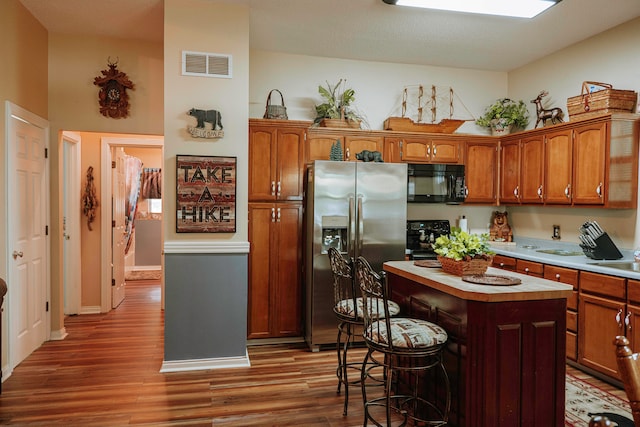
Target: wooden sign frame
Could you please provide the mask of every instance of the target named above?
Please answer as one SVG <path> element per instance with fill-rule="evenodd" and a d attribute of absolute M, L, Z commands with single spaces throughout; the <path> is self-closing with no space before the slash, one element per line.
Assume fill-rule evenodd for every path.
<path fill-rule="evenodd" d="M 232 157 L 176 155 L 176 180 L 177 184 L 176 201 L 176 233 L 236 233 L 236 195 L 237 157 Z"/>

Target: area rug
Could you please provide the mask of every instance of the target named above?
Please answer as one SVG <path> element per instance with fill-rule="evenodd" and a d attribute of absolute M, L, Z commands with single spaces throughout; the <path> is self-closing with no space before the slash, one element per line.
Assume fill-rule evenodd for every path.
<path fill-rule="evenodd" d="M 162 270 L 158 269 L 137 269 L 125 271 L 125 281 L 146 280 L 160 280 L 162 276 Z"/>
<path fill-rule="evenodd" d="M 566 374 L 565 427 L 587 427 L 591 418 L 595 414 L 602 414 L 607 415 L 610 420 L 615 421 L 621 427 L 633 426 L 632 415 L 628 402 L 584 380 L 579 379 L 572 375 Z"/>

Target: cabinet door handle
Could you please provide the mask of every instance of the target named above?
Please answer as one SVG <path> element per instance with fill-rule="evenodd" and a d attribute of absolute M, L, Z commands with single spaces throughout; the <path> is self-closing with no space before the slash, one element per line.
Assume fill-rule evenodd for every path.
<path fill-rule="evenodd" d="M 271 221 L 274 222 L 275 222 L 275 208 L 272 208 L 271 211 Z"/>
<path fill-rule="evenodd" d="M 543 187 L 544 186 L 540 185 L 537 190 L 537 194 L 540 199 L 542 199 L 542 191 Z"/>
<path fill-rule="evenodd" d="M 502 268 L 506 265 L 502 262 L 499 264 L 501 268 Z"/>
<path fill-rule="evenodd" d="M 630 318 L 631 314 L 629 311 L 625 317 L 625 323 L 626 329 L 627 331 L 631 330 Z"/>
<path fill-rule="evenodd" d="M 437 149 L 435 146 L 433 149 L 433 156 L 436 157 L 437 155 Z"/>
<path fill-rule="evenodd" d="M 526 274 L 527 273 L 528 274 L 529 273 L 529 269 L 527 266 L 524 270 Z"/>
<path fill-rule="evenodd" d="M 277 184 L 277 196 L 280 196 L 281 194 L 281 181 L 278 181 Z"/>
<path fill-rule="evenodd" d="M 513 193 L 516 198 L 519 198 L 519 186 L 516 186 L 514 189 Z"/>
<path fill-rule="evenodd" d="M 602 198 L 602 188 L 603 184 L 601 181 L 596 190 L 596 192 L 599 198 Z"/>
<path fill-rule="evenodd" d="M 619 310 L 617 313 L 615 318 L 618 325 L 621 330 L 622 327 L 622 314 L 623 310 L 621 309 L 619 309 Z"/>
<path fill-rule="evenodd" d="M 431 155 L 431 147 L 429 146 L 427 146 L 427 157 L 430 157 Z"/>
<path fill-rule="evenodd" d="M 348 148 L 347 147 L 345 152 L 346 154 L 346 160 L 349 161 L 350 159 L 350 149 Z"/>
<path fill-rule="evenodd" d="M 272 196 L 275 195 L 275 181 L 272 181 L 271 184 L 271 194 Z"/>
<path fill-rule="evenodd" d="M 555 276 L 556 279 L 559 280 L 560 280 L 560 275 L 558 272 Z"/>
<path fill-rule="evenodd" d="M 281 218 L 281 208 L 277 208 L 277 217 L 276 222 L 280 222 Z"/>
<path fill-rule="evenodd" d="M 565 188 L 564 193 L 566 197 L 566 198 L 570 198 L 570 194 L 571 184 L 567 184 L 567 186 Z"/>

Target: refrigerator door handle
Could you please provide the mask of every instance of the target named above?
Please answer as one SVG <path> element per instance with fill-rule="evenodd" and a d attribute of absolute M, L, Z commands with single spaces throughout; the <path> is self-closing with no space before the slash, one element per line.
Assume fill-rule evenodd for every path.
<path fill-rule="evenodd" d="M 358 225 L 357 234 L 358 243 L 357 250 L 357 255 L 360 256 L 362 252 L 363 244 L 363 237 L 364 233 L 363 226 L 363 208 L 362 199 L 363 199 L 362 195 L 358 195 L 357 216 Z"/>
<path fill-rule="evenodd" d="M 350 196 L 348 199 L 349 206 L 348 217 L 349 224 L 348 231 L 348 249 L 347 247 L 349 257 L 356 258 L 355 241 L 355 228 L 354 201 L 354 197 Z"/>

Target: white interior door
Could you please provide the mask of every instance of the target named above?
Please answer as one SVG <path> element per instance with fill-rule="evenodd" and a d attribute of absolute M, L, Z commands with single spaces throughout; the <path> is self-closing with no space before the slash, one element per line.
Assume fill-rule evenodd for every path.
<path fill-rule="evenodd" d="M 63 167 L 62 173 L 63 193 L 62 205 L 63 213 L 63 281 L 64 303 L 64 314 L 69 315 L 79 314 L 81 302 L 81 222 L 80 218 L 81 204 L 80 198 L 81 192 L 81 151 L 80 147 L 81 139 L 79 135 L 63 131 L 62 142 L 63 151 L 62 155 Z"/>
<path fill-rule="evenodd" d="M 112 187 L 113 191 L 112 202 L 112 222 L 113 226 L 112 237 L 112 308 L 116 307 L 125 299 L 125 248 L 126 244 L 125 237 L 125 214 L 126 180 L 125 155 L 123 147 L 117 147 L 113 156 L 115 167 L 112 171 Z"/>
<path fill-rule="evenodd" d="M 46 155 L 48 148 L 48 122 L 22 109 L 7 102 L 7 112 L 9 119 L 7 148 L 8 174 L 7 184 L 8 204 L 10 208 L 6 210 L 8 219 L 8 293 L 10 365 L 12 369 L 43 343 L 49 336 L 48 299 L 49 280 L 48 265 L 48 225 L 49 207 L 48 198 L 49 188 Z"/>

